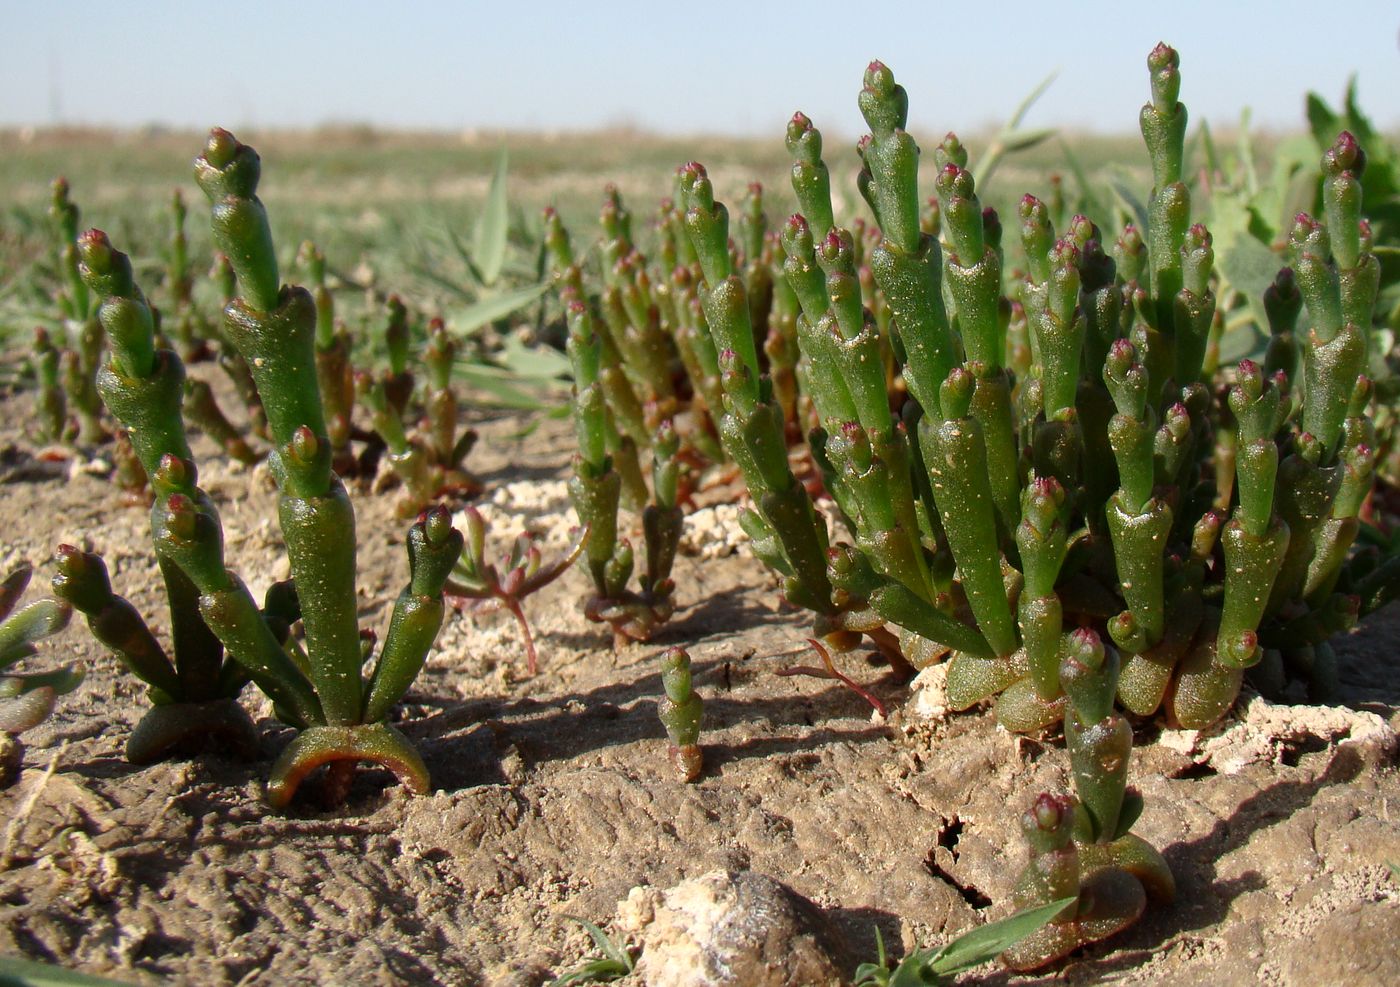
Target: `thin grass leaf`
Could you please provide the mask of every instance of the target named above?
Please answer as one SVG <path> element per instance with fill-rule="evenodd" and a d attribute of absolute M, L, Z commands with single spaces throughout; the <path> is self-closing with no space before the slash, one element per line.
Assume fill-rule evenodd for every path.
<path fill-rule="evenodd" d="M 462 382 L 470 390 L 487 395 L 492 399 L 486 403 L 499 407 L 530 411 L 552 410 L 555 403 L 554 398 L 564 393 L 562 386 L 554 394 L 541 390 L 539 379 L 524 379 L 500 368 L 478 363 L 461 365 L 454 369 L 454 377 Z"/>
<path fill-rule="evenodd" d="M 536 431 L 547 421 L 561 420 L 569 417 L 571 413 L 571 408 L 568 403 L 563 403 L 553 407 L 546 409 L 516 431 L 511 433 L 509 437 L 513 439 L 523 439 L 528 437 Z"/>
<path fill-rule="evenodd" d="M 1058 128 L 1046 127 L 1034 129 L 1013 131 L 1006 136 L 1003 143 L 1005 153 L 1015 153 L 1033 148 L 1056 134 Z"/>
<path fill-rule="evenodd" d="M 561 975 L 550 983 L 550 987 L 568 987 L 572 985 L 596 982 L 611 982 L 634 972 L 634 960 L 627 949 L 616 944 L 596 925 L 577 916 L 565 915 L 565 918 L 582 926 L 588 933 L 598 950 L 604 955 L 600 958 L 589 961 L 578 969 Z"/>
<path fill-rule="evenodd" d="M 471 277 L 479 287 L 485 285 L 485 277 L 471 251 L 454 230 L 448 229 L 449 240 L 455 252 L 465 264 Z"/>
<path fill-rule="evenodd" d="M 527 306 L 542 296 L 550 285 L 544 283 L 481 299 L 468 307 L 445 312 L 445 320 L 450 328 L 460 335 L 467 335 L 482 327 L 495 322 Z"/>
<path fill-rule="evenodd" d="M 1125 215 L 1137 226 L 1138 230 L 1145 235 L 1148 228 L 1148 213 L 1146 207 L 1136 193 L 1125 172 L 1115 168 L 1108 178 L 1108 184 L 1116 202 Z"/>
<path fill-rule="evenodd" d="M 508 239 L 509 217 L 507 190 L 508 154 L 503 146 L 499 155 L 482 214 L 479 218 L 474 230 L 473 255 L 482 283 L 488 286 L 495 284 L 500 275 L 505 257 Z"/>
<path fill-rule="evenodd" d="M 574 916 L 564 916 L 579 924 L 587 931 L 604 957 L 626 967 L 627 971 L 631 972 L 633 965 L 630 955 L 618 946 L 596 925 L 582 918 Z"/>
<path fill-rule="evenodd" d="M 1004 156 L 1036 146 L 1056 133 L 1052 127 L 1026 131 L 1020 129 L 1021 122 L 1034 103 L 1045 93 L 1057 76 L 1057 72 L 1052 72 L 1035 87 L 1022 101 L 994 138 L 986 153 L 972 170 L 979 189 L 985 195 L 986 189 Z"/>
<path fill-rule="evenodd" d="M 981 965 L 993 959 L 1021 940 L 1039 929 L 1077 901 L 1077 897 L 1069 897 L 1035 908 L 1023 910 L 1004 919 L 978 927 L 944 945 L 929 961 L 930 971 L 939 976 L 949 976 Z"/>
<path fill-rule="evenodd" d="M 448 291 L 465 301 L 472 302 L 477 298 L 475 292 L 464 287 L 451 279 L 439 274 L 431 262 L 425 262 L 410 264 L 408 268 L 411 272 Z"/>
<path fill-rule="evenodd" d="M 881 932 L 877 924 L 874 931 L 876 942 L 877 957 L 874 963 L 866 962 L 859 965 L 855 972 L 855 987 L 888 987 L 890 976 L 887 953 Z"/>
<path fill-rule="evenodd" d="M 1087 213 L 1091 215 L 1102 215 L 1104 211 L 1098 197 L 1090 183 L 1082 165 L 1067 143 L 1061 137 L 1060 142 L 1065 161 L 1079 186 L 1081 195 L 1085 205 Z M 1144 223 L 1143 230 L 1147 229 Z"/>
<path fill-rule="evenodd" d="M 1239 126 L 1239 136 L 1237 144 L 1237 153 L 1243 172 L 1244 185 L 1247 196 L 1252 199 L 1259 192 L 1256 162 L 1250 127 L 1251 123 L 1251 110 L 1247 107 L 1241 111 Z"/>
<path fill-rule="evenodd" d="M 1051 72 L 1023 99 L 1005 125 L 1003 130 L 1012 130 L 1019 127 L 1031 107 L 1042 97 L 1058 76 L 1058 70 Z"/>
<path fill-rule="evenodd" d="M 1225 172 L 1215 144 L 1211 130 L 1207 121 L 1202 121 L 1199 130 L 1201 143 L 1206 159 L 1206 165 L 1213 182 L 1213 176 L 1219 175 L 1223 176 Z"/>
<path fill-rule="evenodd" d="M 500 352 L 492 356 L 493 361 L 507 371 L 525 377 L 532 377 L 547 380 L 566 378 L 571 374 L 571 366 L 567 356 L 548 346 L 526 346 L 516 335 L 507 338 Z"/>

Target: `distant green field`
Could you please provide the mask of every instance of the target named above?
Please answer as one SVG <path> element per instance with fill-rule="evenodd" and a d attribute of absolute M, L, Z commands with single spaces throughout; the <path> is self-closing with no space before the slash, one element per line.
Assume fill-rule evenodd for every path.
<path fill-rule="evenodd" d="M 752 180 L 765 185 L 770 219 L 776 223 L 794 207 L 787 181 L 788 157 L 779 132 L 770 140 L 656 138 L 624 132 L 549 137 L 527 134 L 464 137 L 346 129 L 312 133 L 240 132 L 239 137 L 257 147 L 265 163 L 261 191 L 287 264 L 303 239 L 315 239 L 335 272 L 373 271 L 375 283 L 429 309 L 445 301 L 443 287 L 421 273 L 434 266 L 449 279 L 453 276 L 448 230 L 465 235 L 480 209 L 500 147 L 509 151 L 510 199 L 520 233 L 537 228 L 540 209 L 553 204 L 581 243 L 596 235 L 598 205 L 604 184 L 616 183 L 632 211 L 642 242 L 651 211 L 670 192 L 671 176 L 678 164 L 698 159 L 708 166 L 720 195 L 734 201 Z M 145 268 L 157 267 L 167 234 L 170 191 L 183 188 L 191 209 L 188 230 L 194 259 L 208 262 L 208 236 L 189 166 L 203 141 L 197 133 L 58 131 L 24 134 L 0 132 L 0 295 L 11 296 L 32 265 L 44 263 L 48 185 L 56 175 L 68 177 L 85 226 L 101 226 Z M 1002 164 L 990 201 L 1006 207 L 1026 191 L 1048 196 L 1051 172 L 1068 173 L 1063 146 L 1053 140 Z M 1076 138 L 1074 154 L 1095 177 L 1107 166 L 1124 167 L 1148 181 L 1139 138 Z M 866 213 L 854 187 L 858 163 L 852 138 L 828 137 L 828 157 L 840 208 L 850 217 Z M 921 135 L 929 170 L 939 135 Z"/>
<path fill-rule="evenodd" d="M 626 131 L 551 136 L 525 133 L 466 135 L 379 132 L 355 127 L 311 132 L 241 131 L 238 137 L 258 148 L 264 163 L 261 189 L 289 278 L 299 244 L 309 238 L 319 244 L 338 283 L 337 312 L 355 325 L 377 318 L 378 304 L 366 304 L 365 288 L 402 295 L 417 312 L 447 314 L 475 299 L 466 268 L 453 240 L 469 241 L 501 149 L 507 150 L 513 250 L 506 266 L 518 284 L 531 280 L 537 267 L 541 209 L 556 207 L 581 249 L 598 237 L 597 211 L 605 184 L 616 183 L 632 213 L 637 240 L 647 248 L 651 218 L 660 199 L 671 194 L 674 169 L 689 160 L 706 164 L 721 199 L 735 204 L 753 180 L 764 184 L 768 219 L 774 226 L 794 209 L 782 132 L 767 140 L 659 138 Z M 159 285 L 169 233 L 171 190 L 182 189 L 190 209 L 187 230 L 195 270 L 206 270 L 211 258 L 204 202 L 190 175 L 204 136 L 195 132 L 65 130 L 0 132 L 0 338 L 24 340 L 33 325 L 58 323 L 49 298 L 56 284 L 48 216 L 49 184 L 58 174 L 67 177 L 84 227 L 98 226 L 134 258 L 144 285 Z M 1026 191 L 1051 200 L 1057 179 L 1068 210 L 1087 208 L 1112 231 L 1122 224 L 1123 202 L 1108 191 L 1113 181 L 1145 201 L 1151 180 L 1139 135 L 1058 136 L 1002 160 L 992 182 L 978 192 L 1003 215 L 1012 265 L 1016 262 L 1014 205 Z M 828 130 L 825 143 L 838 216 L 848 221 L 869 214 L 855 187 L 859 164 L 853 137 Z M 942 134 L 915 134 L 923 149 L 922 190 L 932 195 L 933 152 Z M 990 136 L 966 137 L 974 173 Z M 1200 139 L 1187 140 L 1196 173 L 1206 160 Z M 1265 169 L 1272 142 L 1255 141 L 1255 154 Z M 202 282 L 196 292 L 212 302 L 213 286 Z M 1218 154 L 1230 154 L 1231 141 L 1218 140 Z"/>

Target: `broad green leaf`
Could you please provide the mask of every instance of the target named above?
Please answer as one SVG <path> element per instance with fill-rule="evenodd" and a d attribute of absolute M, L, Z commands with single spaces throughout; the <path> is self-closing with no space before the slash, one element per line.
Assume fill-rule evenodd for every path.
<path fill-rule="evenodd" d="M 1306 98 L 1306 114 L 1313 137 L 1319 146 L 1326 147 L 1341 129 L 1342 120 L 1316 92 L 1309 92 Z"/>
<path fill-rule="evenodd" d="M 547 283 L 532 286 L 484 298 L 465 308 L 452 310 L 445 314 L 445 321 L 452 330 L 460 335 L 466 335 L 517 311 L 541 297 L 549 287 Z"/>
<path fill-rule="evenodd" d="M 915 952 L 904 958 L 893 972 L 888 982 L 888 987 L 926 987 L 939 984 L 938 976 L 929 968 L 930 961 L 934 954 L 934 950 L 923 950 Z"/>
<path fill-rule="evenodd" d="M 1219 366 L 1228 366 L 1246 358 L 1262 361 L 1269 339 L 1268 335 L 1260 330 L 1255 322 L 1251 322 L 1234 330 L 1224 333 L 1219 345 Z"/>
<path fill-rule="evenodd" d="M 479 218 L 474 231 L 473 253 L 476 267 L 483 283 L 488 286 L 493 285 L 499 277 L 506 253 L 509 218 L 507 199 L 508 154 L 503 146 L 498 157 L 496 169 L 491 182 L 482 214 Z"/>
<path fill-rule="evenodd" d="M 1077 901 L 1077 897 L 1069 897 L 1035 908 L 1023 910 L 1004 919 L 981 926 L 944 945 L 930 961 L 930 969 L 939 976 L 949 975 L 976 967 L 993 959 L 1010 947 L 1039 929 Z"/>

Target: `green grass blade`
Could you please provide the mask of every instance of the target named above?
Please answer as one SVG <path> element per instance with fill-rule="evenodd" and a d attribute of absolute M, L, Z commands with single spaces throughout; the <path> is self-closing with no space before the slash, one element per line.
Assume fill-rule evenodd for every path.
<path fill-rule="evenodd" d="M 972 170 L 979 189 L 985 195 L 986 189 L 1005 154 L 1032 148 L 1057 132 L 1052 128 L 1024 131 L 1019 129 L 1022 121 L 1030 109 L 1048 89 L 1057 76 L 1058 72 L 1051 72 L 1025 97 L 1007 121 L 1000 129 L 982 160 L 978 162 Z"/>
<path fill-rule="evenodd" d="M 474 259 L 484 285 L 493 285 L 500 276 L 505 257 L 508 237 L 509 215 L 507 201 L 508 154 L 503 146 L 498 157 L 496 169 L 491 182 L 483 211 L 476 225 L 474 233 Z"/>
<path fill-rule="evenodd" d="M 976 967 L 993 959 L 1008 948 L 1040 928 L 1078 900 L 1071 896 L 1040 907 L 1024 910 L 1001 920 L 978 927 L 946 944 L 934 955 L 929 964 L 931 971 L 940 976 L 947 976 Z"/>
<path fill-rule="evenodd" d="M 489 404 L 499 407 L 530 411 L 550 410 L 556 399 L 566 393 L 562 387 L 552 393 L 542 388 L 540 379 L 522 377 L 502 369 L 479 363 L 460 365 L 454 370 L 454 377 L 462 382 L 467 389 L 490 396 Z"/>
<path fill-rule="evenodd" d="M 450 328 L 459 335 L 467 335 L 484 326 L 495 322 L 523 308 L 541 297 L 548 288 L 548 284 L 540 284 L 484 298 L 469 306 L 447 312 L 444 318 Z"/>

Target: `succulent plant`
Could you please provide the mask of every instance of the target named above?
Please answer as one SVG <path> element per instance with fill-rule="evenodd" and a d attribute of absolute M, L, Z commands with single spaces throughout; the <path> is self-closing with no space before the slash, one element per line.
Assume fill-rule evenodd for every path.
<path fill-rule="evenodd" d="M 753 505 L 742 516 L 756 553 L 781 575 L 786 598 L 817 613 L 817 630 L 839 650 L 867 637 L 899 669 L 949 659 L 948 694 L 954 709 L 995 697 L 997 718 L 1010 729 L 1032 732 L 1064 720 L 1079 794 L 1075 851 L 1108 867 L 1135 811 L 1120 816 L 1131 735 L 1112 709 L 1115 698 L 1138 716 L 1162 709 L 1181 726 L 1206 727 L 1227 713 L 1250 666 L 1277 678 L 1292 668 L 1322 695 L 1335 674 L 1326 640 L 1394 590 L 1395 569 L 1373 553 L 1352 551 L 1376 459 L 1365 354 L 1378 273 L 1361 212 L 1359 176 L 1366 161 L 1350 134 L 1341 134 L 1323 160 L 1325 220 L 1299 216 L 1290 235 L 1292 268 L 1282 270 L 1264 300 L 1272 336 L 1264 363 L 1247 360 L 1216 377 L 1207 359 L 1217 318 L 1211 235 L 1192 219 L 1183 166 L 1185 119 L 1176 51 L 1160 44 L 1148 57 L 1152 95 L 1140 118 L 1155 177 L 1144 229 L 1127 226 L 1111 251 L 1099 226 L 1079 215 L 1057 233 L 1048 206 L 1027 195 L 1017 209 L 1026 273 L 1007 284 L 1000 217 L 980 202 L 965 146 L 951 133 L 935 151 L 936 224 L 920 210 L 917 145 L 905 129 L 908 96 L 885 65 L 871 62 L 858 103 L 871 132 L 861 140 L 859 185 L 879 230 L 836 228 L 818 134 L 802 114 L 788 128 L 800 208 L 782 229 L 783 271 L 797 301 L 798 374 L 818 418 L 809 447 L 849 540 L 829 546 L 826 526 L 786 455 L 784 410 L 758 356 L 755 310 L 730 248 L 729 216 L 698 163 L 679 170 L 684 226 L 698 263 L 701 307 L 719 359 L 723 406 L 718 435 L 746 479 Z M 1170 877 L 1158 856 L 1138 840 L 1125 852 L 1151 878 L 1142 880 L 1159 898 Z M 1303 300 L 1313 323 L 1300 341 L 1294 331 Z M 1095 748 L 1105 731 L 1116 737 L 1111 755 Z"/>
<path fill-rule="evenodd" d="M 22 751 L 14 737 L 42 722 L 52 712 L 57 696 L 70 692 L 82 682 L 83 671 L 70 666 L 50 672 L 15 673 L 9 670 L 14 663 L 37 654 L 36 641 L 55 634 L 66 626 L 71 616 L 71 608 L 61 600 L 44 599 L 32 603 L 16 612 L 15 608 L 29 583 L 33 570 L 23 565 L 9 574 L 0 584 L 0 735 L 0 787 L 10 784 L 18 772 Z"/>
<path fill-rule="evenodd" d="M 99 372 L 97 386 L 104 402 L 126 430 L 142 472 L 150 476 L 155 493 L 151 517 L 156 554 L 169 603 L 173 661 L 133 606 L 112 591 L 105 564 L 98 555 L 65 545 L 58 549 L 53 590 L 84 614 L 95 637 L 113 650 L 133 674 L 149 685 L 153 707 L 128 740 L 127 756 L 134 763 L 150 763 L 179 748 L 192 748 L 213 740 L 248 758 L 257 754 L 257 731 L 236 698 L 248 679 L 248 671 L 225 656 L 225 648 L 202 617 L 200 593 L 171 542 L 162 537 L 173 498 L 178 508 L 191 491 L 213 508 L 199 491 L 181 409 L 187 402 L 183 361 L 174 350 L 156 348 L 154 315 L 134 278 L 130 260 L 99 230 L 90 230 L 78 239 L 80 270 L 86 287 L 99 301 L 98 311 L 111 345 L 109 359 Z M 296 616 L 294 596 L 273 607 L 283 619 L 282 638 Z"/>
<path fill-rule="evenodd" d="M 245 359 L 265 408 L 273 450 L 268 457 L 280 490 L 279 515 L 301 611 L 306 651 L 294 662 L 267 628 L 242 586 L 221 563 L 216 520 L 186 474 L 157 484 L 180 492 L 166 495 L 160 533 L 201 591 L 204 618 L 240 662 L 274 672 L 273 697 L 286 721 L 303 729 L 274 764 L 268 798 L 275 808 L 286 805 L 309 772 L 329 764 L 328 787 L 333 800 L 343 796 L 360 759 L 387 765 L 411 791 L 422 793 L 430 785 L 426 767 L 412 745 L 386 721 L 386 715 L 412 684 L 432 645 L 443 619 L 443 587 L 464 544 L 444 508 L 429 509 L 409 531 L 410 582 L 396 602 L 385 642 L 367 679 L 361 672 L 374 642 L 360 633 L 356 617 L 354 511 L 334 471 L 315 363 L 316 305 L 305 288 L 281 285 L 270 226 L 256 191 L 261 167 L 257 153 L 217 128 L 196 163 L 196 178 L 211 202 L 214 243 L 232 262 L 240 292 L 224 310 L 224 335 Z"/>
<path fill-rule="evenodd" d="M 584 609 L 588 619 L 611 625 L 616 643 L 647 639 L 674 614 L 674 583 L 670 576 L 682 529 L 682 511 L 678 505 L 679 439 L 669 419 L 661 421 L 651 446 L 652 466 L 651 502 L 642 510 L 644 557 L 639 590 L 627 589 L 636 562 L 630 540 L 618 537 L 618 509 L 625 480 L 609 450 L 621 444 L 604 398 L 602 359 L 603 347 L 586 306 L 577 299 L 569 304 L 570 336 L 568 347 L 575 378 L 573 413 L 578 449 L 569 488 L 579 518 L 588 531 L 584 558 L 596 590 Z"/>
<path fill-rule="evenodd" d="M 587 528 L 581 529 L 570 548 L 558 559 L 546 566 L 533 537 L 525 532 L 517 536 L 502 570 L 485 558 L 487 524 L 480 511 L 470 506 L 464 509 L 466 534 L 464 548 L 446 583 L 444 592 L 454 605 L 480 613 L 500 608 L 509 611 L 520 626 L 526 650 L 528 675 L 534 676 L 538 671 L 538 657 L 532 633 L 522 605 L 525 599 L 554 582 L 576 561 L 582 552 L 588 536 Z"/>
<path fill-rule="evenodd" d="M 697 781 L 703 770 L 703 752 L 699 745 L 703 714 L 703 702 L 693 689 L 690 657 L 684 648 L 672 647 L 661 654 L 661 674 L 664 696 L 658 703 L 658 713 L 670 741 L 669 756 L 680 778 L 687 783 Z"/>
<path fill-rule="evenodd" d="M 83 445 L 92 446 L 107 440 L 108 434 L 101 420 L 102 406 L 96 390 L 95 381 L 104 342 L 101 326 L 92 301 L 78 271 L 76 238 L 78 234 L 80 212 L 70 195 L 70 185 L 60 176 L 51 184 L 52 197 L 49 213 L 55 237 L 57 267 L 63 280 L 57 299 L 68 339 L 59 360 L 63 388 L 66 393 L 66 404 L 78 424 L 74 439 Z"/>

